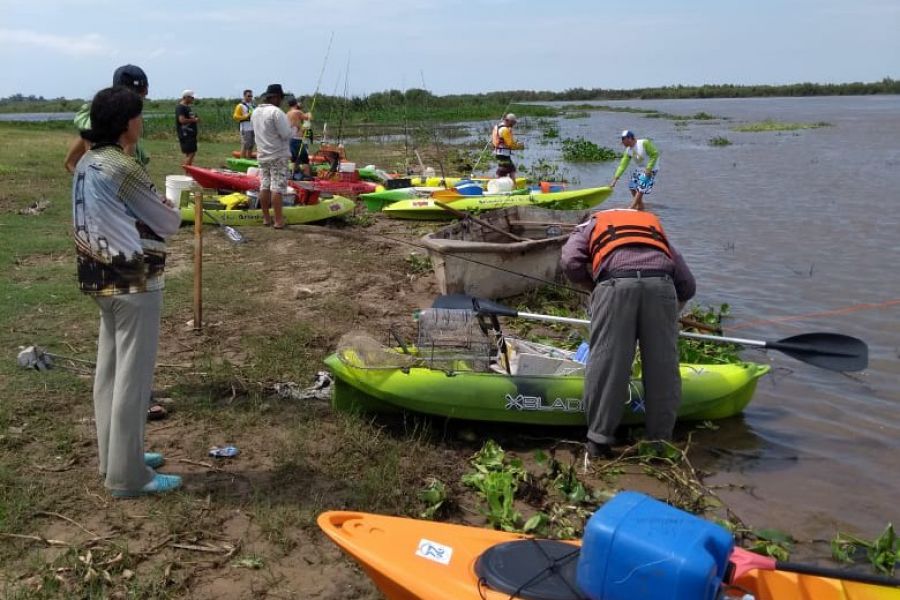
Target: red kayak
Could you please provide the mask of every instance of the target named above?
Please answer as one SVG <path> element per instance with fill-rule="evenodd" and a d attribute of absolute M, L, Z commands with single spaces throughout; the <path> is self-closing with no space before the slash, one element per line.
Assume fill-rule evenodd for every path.
<path fill-rule="evenodd" d="M 225 189 L 242 192 L 259 189 L 260 181 L 258 176 L 244 173 L 230 172 L 193 166 L 183 166 L 185 172 L 195 180 L 201 187 L 213 189 Z M 288 184 L 296 190 L 313 190 L 343 195 L 355 195 L 374 192 L 377 186 L 373 183 L 361 181 L 339 181 L 327 179 L 316 179 L 303 181 L 289 181 Z"/>
<path fill-rule="evenodd" d="M 329 158 L 325 156 L 316 154 L 310 156 L 310 163 L 315 164 L 323 164 L 329 162 Z M 241 158 L 241 152 L 237 150 L 233 150 L 231 154 L 233 158 Z M 251 159 L 256 159 L 257 155 L 256 151 L 251 151 Z M 346 162 L 345 160 L 340 162 Z"/>

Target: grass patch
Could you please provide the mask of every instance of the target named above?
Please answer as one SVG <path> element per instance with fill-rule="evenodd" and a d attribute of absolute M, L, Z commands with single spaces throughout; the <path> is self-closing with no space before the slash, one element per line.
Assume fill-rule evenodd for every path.
<path fill-rule="evenodd" d="M 716 136 L 718 137 L 711 138 L 708 143 L 712 146 L 717 146 L 719 147 L 731 145 L 733 143 L 728 139 L 721 136 Z"/>
<path fill-rule="evenodd" d="M 764 120 L 764 121 L 735 126 L 732 129 L 737 132 L 771 132 L 790 131 L 819 128 L 833 126 L 829 123 L 825 122 L 808 123 L 796 122 L 782 122 L 771 120 Z"/>

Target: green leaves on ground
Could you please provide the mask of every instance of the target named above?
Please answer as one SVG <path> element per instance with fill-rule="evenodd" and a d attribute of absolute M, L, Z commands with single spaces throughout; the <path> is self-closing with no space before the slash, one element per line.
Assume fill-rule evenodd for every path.
<path fill-rule="evenodd" d="M 425 509 L 420 513 L 420 517 L 424 519 L 433 519 L 442 509 L 446 505 L 449 495 L 446 485 L 439 479 L 431 477 L 425 487 L 419 490 L 418 495 L 419 500 L 424 503 Z"/>
<path fill-rule="evenodd" d="M 831 542 L 832 557 L 839 562 L 851 563 L 855 562 L 858 556 L 864 552 L 874 569 L 880 573 L 892 576 L 900 559 L 900 542 L 893 527 L 892 523 L 889 523 L 883 533 L 877 538 L 871 541 L 839 532 Z"/>
<path fill-rule="evenodd" d="M 525 479 L 527 475 L 521 460 L 517 458 L 507 459 L 502 448 L 492 440 L 488 440 L 481 449 L 468 461 L 474 470 L 463 476 L 462 480 L 464 484 L 476 490 L 487 502 L 486 516 L 491 526 L 508 531 L 517 531 L 522 519 L 521 514 L 514 508 L 514 500 L 519 482 Z"/>
<path fill-rule="evenodd" d="M 562 140 L 562 154 L 563 160 L 571 162 L 598 162 L 615 160 L 620 155 L 614 150 L 607 147 L 601 147 L 582 137 L 577 138 L 567 138 Z"/>

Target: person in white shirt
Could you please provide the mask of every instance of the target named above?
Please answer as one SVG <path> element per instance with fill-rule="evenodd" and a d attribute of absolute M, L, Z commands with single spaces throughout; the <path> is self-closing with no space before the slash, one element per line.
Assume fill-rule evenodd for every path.
<path fill-rule="evenodd" d="M 281 84 L 270 84 L 262 97 L 262 102 L 252 113 L 251 120 L 256 140 L 260 180 L 259 200 L 263 215 L 264 225 L 280 229 L 284 227 L 282 198 L 285 191 L 288 175 L 288 163 L 290 156 L 291 127 L 285 114 L 280 107 L 284 99 L 284 92 Z M 270 205 L 274 213 L 274 222 L 270 217 Z"/>
<path fill-rule="evenodd" d="M 235 107 L 232 117 L 239 125 L 239 129 L 241 140 L 240 158 L 250 159 L 255 144 L 254 133 L 251 121 L 251 116 L 255 106 L 253 103 L 253 92 L 249 88 L 243 91 L 242 100 Z"/>

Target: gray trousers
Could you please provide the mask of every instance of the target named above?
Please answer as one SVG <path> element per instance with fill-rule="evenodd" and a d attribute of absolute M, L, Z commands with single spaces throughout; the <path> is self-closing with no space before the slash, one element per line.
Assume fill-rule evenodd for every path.
<path fill-rule="evenodd" d="M 597 284 L 591 295 L 590 353 L 585 375 L 584 396 L 588 425 L 588 439 L 601 444 L 615 444 L 615 431 L 620 424 L 629 398 L 629 386 L 636 341 L 640 344 L 646 418 L 645 437 L 650 440 L 671 440 L 681 397 L 681 386 L 678 356 L 677 300 L 673 283 L 670 277 L 610 279 Z"/>
<path fill-rule="evenodd" d="M 154 477 L 154 471 L 145 465 L 143 456 L 146 418 L 150 400 L 157 351 L 162 301 L 162 291 L 93 298 L 100 307 L 100 326 L 93 396 L 99 453 L 99 471 L 105 478 L 105 485 L 109 490 L 138 491 Z"/>

